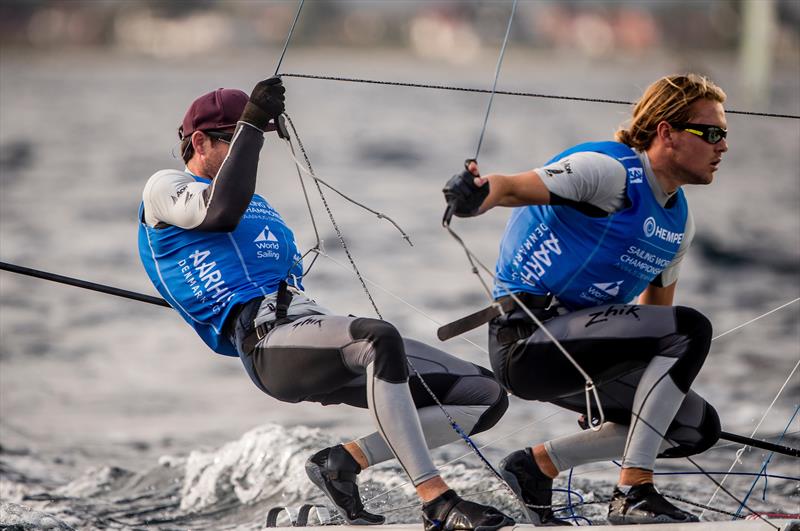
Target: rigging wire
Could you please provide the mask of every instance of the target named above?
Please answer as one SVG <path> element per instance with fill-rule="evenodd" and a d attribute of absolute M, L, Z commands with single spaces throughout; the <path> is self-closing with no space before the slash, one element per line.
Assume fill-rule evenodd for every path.
<path fill-rule="evenodd" d="M 488 297 L 490 304 L 498 308 L 501 314 L 506 314 L 495 300 L 490 289 L 480 273 L 477 264 L 498 284 L 533 321 L 576 369 L 584 379 L 587 417 L 590 429 L 594 431 L 599 430 L 605 420 L 603 408 L 601 404 L 596 386 L 592 379 L 563 346 L 550 332 L 532 311 L 505 284 L 499 281 L 489 268 L 487 268 L 469 248 L 464 241 L 452 228 L 450 223 L 452 211 L 448 205 L 442 225 L 463 249 L 470 264 L 472 272 L 476 275 Z M 514 0 L 495 70 L 492 91 L 487 105 L 475 155 L 473 160 L 477 162 L 488 121 L 508 42 L 518 0 Z M 592 399 L 597 408 L 598 414 L 598 422 L 593 422 L 595 417 L 592 413 Z"/>
<path fill-rule="evenodd" d="M 289 44 L 299 18 L 302 8 L 303 8 L 304 0 L 300 0 L 294 19 L 290 27 L 283 49 L 276 66 L 274 75 L 277 76 L 284 58 L 289 46 Z"/>
<path fill-rule="evenodd" d="M 533 426 L 544 422 L 562 413 L 561 411 L 557 411 L 541 419 L 537 419 L 518 428 L 502 436 L 492 440 L 479 446 L 481 450 L 489 448 L 501 441 L 510 437 Z M 378 494 L 368 500 L 364 501 L 365 506 L 370 504 L 396 490 L 408 485 L 411 481 L 405 481 Z M 438 466 L 437 469 L 441 470 L 451 465 L 461 461 L 465 458 L 475 453 L 469 452 L 452 459 Z"/>
<path fill-rule="evenodd" d="M 412 372 L 429 395 L 445 416 L 451 427 L 461 438 L 480 460 L 494 475 L 515 499 L 519 501 L 524 507 L 524 503 L 506 482 L 495 468 L 483 454 L 474 442 L 453 418 L 416 368 L 410 358 L 406 357 L 406 362 Z M 360 283 L 375 312 L 379 318 L 383 318 L 369 290 L 363 277 L 358 269 L 328 204 L 319 181 L 316 177 L 312 167 L 307 153 L 300 139 L 296 128 L 288 115 L 286 115 L 287 120 L 298 143 L 298 147 L 303 155 L 309 175 L 313 178 L 319 194 L 327 211 L 329 218 L 337 233 L 341 244 Z M 295 162 L 299 167 L 299 162 L 294 157 Z M 292 141 L 286 138 L 286 142 Z"/>
<path fill-rule="evenodd" d="M 0 262 L 1 268 L 10 271 L 45 279 L 103 292 L 109 294 L 162 306 L 169 306 L 164 300 L 158 298 L 129 291 L 84 281 L 77 281 L 60 275 L 50 274 L 43 275 L 36 271 L 31 269 Z M 351 199 L 314 175 L 306 153 L 302 146 L 293 123 L 287 114 L 290 124 L 297 139 L 304 156 L 309 169 L 308 172 L 303 168 L 314 180 L 317 185 L 319 193 L 328 211 L 331 221 L 335 228 L 356 275 L 359 279 L 378 316 L 382 318 L 376 304 L 371 296 L 363 278 L 357 268 L 354 261 L 347 248 L 341 233 L 333 217 L 330 209 L 320 187 L 321 184 L 327 187 L 351 202 L 377 215 L 379 219 L 386 218 L 401 232 L 410 245 L 413 245 L 407 234 L 389 217 L 370 209 L 362 204 Z M 483 140 L 494 96 L 496 93 L 503 94 L 534 97 L 587 101 L 602 103 L 631 104 L 631 102 L 626 102 L 611 100 L 604 100 L 593 98 L 574 98 L 570 97 L 525 93 L 515 93 L 496 90 L 500 68 L 507 43 L 515 8 L 518 0 L 514 0 L 511 17 L 507 29 L 500 56 L 498 60 L 497 69 L 493 86 L 488 104 L 483 126 L 478 142 L 475 159 L 477 159 Z M 281 74 L 287 77 L 301 77 L 336 80 L 341 81 L 363 82 L 383 84 L 422 87 L 420 88 L 435 88 L 449 90 L 459 90 L 471 92 L 487 92 L 489 91 L 478 89 L 466 89 L 455 87 L 450 87 L 401 83 L 382 82 L 370 80 L 361 80 L 342 78 L 332 78 L 320 76 L 309 76 L 297 74 Z M 326 254 L 322 248 L 322 240 L 320 240 L 316 225 L 314 221 L 305 187 L 300 180 L 309 208 L 316 238 L 317 238 L 316 245 L 306 253 L 315 252 L 316 255 L 314 259 L 320 254 L 334 261 L 330 256 Z M 277 76 L 282 62 L 286 53 L 303 5 L 304 0 L 300 0 L 297 11 L 275 71 Z M 714 339 L 721 337 L 783 308 L 799 300 L 798 298 L 770 311 L 765 314 L 740 325 L 735 328 L 717 336 Z M 760 116 L 767 116 L 785 118 L 800 118 L 800 116 L 738 111 L 726 111 L 731 114 L 744 114 Z M 467 252 L 467 256 L 474 267 L 473 258 L 486 270 L 486 268 L 466 247 L 461 240 L 460 242 Z M 292 147 L 291 153 L 299 171 L 301 166 L 294 155 L 294 151 Z M 598 407 L 600 407 L 596 389 L 594 391 Z M 449 418 L 448 414 L 444 408 L 438 401 L 440 407 Z M 771 409 L 778 397 L 777 396 L 766 412 Z M 556 343 L 558 342 L 547 331 L 546 333 Z M 426 384 L 418 372 L 417 374 L 424 385 Z M 398 299 L 417 310 L 419 310 L 401 299 Z M 371 281 L 368 282 L 380 288 L 380 286 Z M 697 465 L 703 474 L 709 475 Z M 472 442 L 472 445 L 477 452 L 478 448 Z M 436 401 L 435 395 L 428 389 L 428 390 Z M 457 425 L 450 417 L 451 424 Z M 536 321 L 538 321 L 535 316 L 529 315 Z M 424 316 L 430 318 L 430 317 L 420 311 Z M 590 410 L 588 418 L 592 418 Z M 494 472 L 494 470 L 488 462 L 486 462 Z M 717 491 L 723 486 L 718 485 Z M 746 507 L 743 500 L 742 507 Z M 516 302 L 522 306 L 521 301 Z M 792 372 L 797 369 L 797 364 Z M 485 448 L 489 444 L 480 447 Z M 587 407 L 588 405 L 588 394 L 587 396 Z M 291 142 L 287 142 L 291 147 Z M 446 228 L 452 232 L 451 228 Z M 479 457 L 482 457 L 479 452 L 478 453 Z M 764 417 L 761 418 L 763 423 Z M 783 390 L 783 386 L 779 393 Z M 753 434 L 757 431 L 757 427 Z M 499 476 L 495 470 L 495 474 Z"/>
<path fill-rule="evenodd" d="M 585 380 L 585 388 L 586 406 L 588 426 L 593 430 L 599 430 L 604 421 L 604 413 L 596 386 L 590 377 L 543 324 L 518 297 L 492 274 L 471 251 L 460 236 L 455 233 L 450 226 L 450 214 L 453 209 L 448 205 L 442 225 L 464 250 L 471 266 L 487 293 L 492 304 L 496 304 L 483 279 L 476 267 L 477 262 L 514 300 L 581 374 Z M 507 30 L 499 56 L 492 91 L 481 131 L 476 154 L 473 159 L 477 160 L 481 144 L 487 125 L 492 101 L 494 96 L 507 43 L 510 32 Z M 638 412 L 631 411 L 635 419 L 631 431 L 639 420 L 675 448 L 677 445 L 641 416 L 642 409 L 660 381 L 668 375 L 666 372 L 647 394 L 641 404 Z M 685 458 L 691 463 L 721 490 L 752 513 L 757 514 L 747 506 L 745 501 L 739 499 L 726 489 L 689 456 Z M 595 423 L 591 408 L 591 401 L 592 397 L 598 409 L 599 422 Z M 759 515 L 759 518 L 776 529 L 778 528 Z M 628 450 L 630 439 L 626 443 L 623 460 Z M 509 19 L 509 30 L 513 19 L 514 8 Z M 614 397 L 608 396 L 613 400 L 618 402 Z"/>
<path fill-rule="evenodd" d="M 310 176 L 315 182 L 320 184 L 331 190 L 349 202 L 375 215 L 379 219 L 386 219 L 399 231 L 403 238 L 409 245 L 413 247 L 413 243 L 409 235 L 392 218 L 385 214 L 375 210 L 353 199 L 328 183 L 319 177 L 312 171 L 304 167 L 297 158 L 291 143 L 289 142 L 289 148 L 287 152 L 292 160 L 293 160 L 298 171 Z M 285 114 L 292 128 L 296 136 L 296 129 L 289 116 Z M 308 158 L 303 150 L 305 160 L 310 169 L 310 166 Z M 306 194 L 306 201 L 310 210 L 310 203 Z M 306 190 L 304 184 L 302 189 Z"/>
<path fill-rule="evenodd" d="M 798 297 L 761 315 L 724 332 L 712 338 L 712 342 L 716 340 L 756 321 L 786 307 L 799 301 L 800 301 L 800 297 Z"/>
<path fill-rule="evenodd" d="M 762 424 L 793 376 L 800 366 L 800 360 L 798 360 L 783 384 L 754 429 L 750 437 L 753 438 Z M 743 446 L 736 453 L 734 461 L 728 471 L 729 474 L 735 468 L 747 446 Z M 713 493 L 707 503 L 709 505 L 713 502 L 720 489 L 718 488 Z M 720 482 L 720 487 L 726 480 L 728 476 L 726 474 Z"/>
<path fill-rule="evenodd" d="M 22 275 L 51 281 L 98 292 L 169 308 L 172 308 L 164 299 L 136 292 L 65 276 L 0 261 L 0 270 L 10 271 Z M 736 443 L 741 443 L 754 447 L 777 452 L 792 456 L 797 456 L 798 449 L 777 445 L 753 438 L 722 431 L 721 438 Z M 437 325 L 441 323 L 418 307 L 388 289 L 364 276 L 366 282 L 377 288 Z M 345 270 L 350 271 L 348 267 L 328 254 L 320 246 L 311 249 L 304 254 L 304 257 L 311 252 L 324 257 Z M 486 349 L 472 341 L 462 336 L 463 340 L 485 354 L 489 354 Z M 745 324 L 754 322 L 760 318 L 773 313 L 772 309 L 758 318 L 752 319 Z M 780 306 L 779 308 L 787 307 L 788 303 Z M 767 411 L 775 404 L 776 398 Z M 783 387 L 788 384 L 788 378 Z M 742 328 L 738 325 L 735 329 Z"/>
<path fill-rule="evenodd" d="M 462 92 L 491 94 L 493 90 L 489 89 L 472 88 L 444 85 L 380 80 L 297 73 L 281 73 L 280 77 L 296 78 L 380 85 Z M 570 96 L 527 92 L 496 90 L 495 93 L 501 95 L 584 102 L 632 106 L 637 102 L 598 98 Z M 726 114 L 731 114 L 775 118 L 800 119 L 800 115 L 747 111 L 731 110 L 725 109 Z"/>
<path fill-rule="evenodd" d="M 768 457 L 764 461 L 758 475 L 754 480 L 750 488 L 744 498 L 740 506 L 736 511 L 736 515 L 739 516 L 743 507 L 745 507 L 745 503 L 749 498 L 758 482 L 766 471 L 767 466 L 774 455 L 774 453 L 770 453 Z M 779 439 L 780 442 L 800 410 L 800 406 L 797 406 L 792 416 L 784 429 L 783 433 Z M 765 474 L 764 479 L 765 482 L 764 487 L 766 493 L 767 478 Z"/>
<path fill-rule="evenodd" d="M 748 506 L 745 501 L 741 500 L 727 489 L 690 456 L 683 456 L 690 463 L 703 475 L 717 487 L 717 491 L 720 490 L 747 510 L 768 525 L 779 531 L 779 528 Z M 662 439 L 674 448 L 679 446 L 664 433 L 657 429 L 648 421 L 640 416 L 638 413 L 631 410 L 631 414 L 636 417 L 636 422 L 641 422 L 653 431 Z M 614 396 L 609 394 L 607 398 L 623 408 L 627 410 L 627 406 Z M 667 377 L 666 373 L 662 378 Z M 642 412 L 640 407 L 639 412 Z"/>
<path fill-rule="evenodd" d="M 332 225 L 337 233 L 340 243 L 350 262 L 353 271 L 360 283 L 377 316 L 382 319 L 381 314 L 358 268 L 346 242 L 340 228 L 333 215 L 330 207 L 322 190 L 319 180 L 315 177 L 314 182 Z M 297 140 L 298 146 L 306 162 L 308 172 L 313 176 L 315 175 L 306 151 L 290 116 L 286 115 L 287 121 L 291 128 L 295 139 Z M 299 161 L 295 160 L 295 164 L 299 167 Z M 286 142 L 291 143 L 287 138 Z M 309 212 L 311 210 L 309 204 Z"/>
<path fill-rule="evenodd" d="M 477 145 L 474 159 L 477 160 L 479 155 L 491 110 L 494 97 L 496 93 L 499 76 L 509 38 L 513 20 L 515 15 L 517 4 L 517 0 L 513 0 L 513 2 L 505 34 L 496 64 L 495 73 L 491 94 L 489 98 L 486 111 L 484 116 L 484 120 Z"/>
<path fill-rule="evenodd" d="M 316 178 L 307 153 L 291 119 L 288 115 L 284 113 L 305 160 L 308 172 L 314 179 L 315 185 L 328 214 L 330 220 L 336 231 L 341 244 L 360 283 L 375 312 L 379 318 L 383 318 L 352 256 L 329 206 L 321 187 L 320 180 Z M 415 367 L 410 359 L 406 356 L 406 363 L 418 379 L 423 387 L 446 417 L 451 427 L 473 451 L 489 470 L 500 480 L 502 485 L 516 498 L 524 505 L 524 503 L 511 488 L 469 437 L 452 417 Z M 290 38 L 300 13 L 302 6 L 302 0 L 300 4 L 284 48 L 283 54 L 288 47 Z M 291 139 L 284 127 L 282 136 L 287 143 L 291 144 Z M 390 220 L 406 238 L 410 245 L 410 240 L 391 218 Z M 301 165 L 293 155 L 294 160 L 299 173 Z M 351 201 L 372 212 L 378 213 L 352 200 Z M 280 127 L 284 125 L 277 119 L 276 126 Z M 306 195 L 306 199 L 311 213 L 310 204 Z M 337 191 L 341 195 L 349 200 L 351 199 Z M 517 0 L 513 0 L 515 5 Z M 292 146 L 292 155 L 294 151 Z"/>
<path fill-rule="evenodd" d="M 444 324 L 425 312 L 420 308 L 412 304 L 393 292 L 366 277 L 363 277 L 366 282 L 381 290 L 383 292 L 407 306 L 433 323 L 440 326 Z M 348 271 L 350 269 L 344 264 L 323 251 L 315 251 L 317 254 L 326 258 L 336 265 Z M 460 336 L 462 340 L 468 343 L 483 353 L 488 355 L 488 350 L 474 342 L 463 336 Z"/>

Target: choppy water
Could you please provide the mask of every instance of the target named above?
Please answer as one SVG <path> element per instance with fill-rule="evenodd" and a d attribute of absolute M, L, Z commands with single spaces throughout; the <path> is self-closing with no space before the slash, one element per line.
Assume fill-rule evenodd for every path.
<path fill-rule="evenodd" d="M 322 500 L 304 476 L 302 464 L 313 449 L 370 431 L 369 414 L 347 408 L 281 404 L 259 393 L 245 376 L 237 360 L 214 356 L 170 310 L 4 273 L 0 277 L 0 526 L 28 521 L 33 528 L 47 528 L 48 517 L 77 529 L 129 528 L 180 529 L 260 528 L 269 506 Z M 154 170 L 179 164 L 168 155 L 185 105 L 197 94 L 221 86 L 249 87 L 266 74 L 251 71 L 257 61 L 270 73 L 274 55 L 207 58 L 203 68 L 131 57 L 87 54 L 16 54 L 4 50 L 0 60 L 0 256 L 1 260 L 153 294 L 135 253 L 135 218 L 142 185 Z M 474 150 L 487 98 L 483 95 L 287 79 L 289 110 L 319 176 L 402 224 L 415 244 L 409 248 L 390 226 L 332 196 L 328 199 L 364 275 L 389 292 L 373 289 L 381 313 L 408 335 L 434 343 L 436 325 L 395 295 L 441 323 L 483 306 L 483 294 L 455 243 L 440 228 L 442 184 Z M 728 115 L 731 147 L 712 186 L 687 190 L 698 226 L 696 245 L 683 268 L 677 300 L 705 312 L 719 334 L 798 297 L 800 252 L 800 125 L 798 121 Z M 725 430 L 750 435 L 800 356 L 800 315 L 796 304 L 716 341 L 695 387 L 719 409 Z M 533 166 L 578 141 L 608 138 L 628 112 L 623 106 L 497 97 L 480 157 L 484 170 L 516 171 Z M 590 63 L 571 57 L 538 56 L 511 49 L 499 84 L 503 89 L 632 100 L 654 78 L 689 66 L 673 58 Z M 482 87 L 489 86 L 496 58 L 487 56 L 470 72 L 401 54 L 308 50 L 289 53 L 283 70 Z M 575 430 L 575 417 L 551 406 L 516 401 L 497 428 L 477 438 L 494 462 L 511 450 Z M 271 137 L 262 153 L 258 190 L 280 210 L 306 248 L 315 241 L 293 169 L 284 148 Z M 777 68 L 770 107 L 746 104 L 737 87 L 737 67 L 729 57 L 693 57 L 690 64 L 709 73 L 729 92 L 729 108 L 800 114 L 800 77 L 796 63 Z M 305 285 L 322 304 L 340 312 L 371 315 L 371 308 L 351 273 L 322 257 Z M 375 501 L 393 523 L 417 520 L 417 505 L 398 468 L 387 465 L 363 473 L 368 498 L 396 488 Z M 516 510 L 491 479 L 473 456 L 443 471 L 451 485 L 485 502 Z M 499 211 L 454 225 L 480 257 L 492 264 L 507 213 Z M 749 501 L 756 509 L 798 512 L 798 480 L 772 478 L 763 502 L 760 487 Z M 573 485 L 590 501 L 608 497 L 616 466 L 607 464 L 576 471 Z M 767 438 L 783 430 L 800 399 L 796 375 L 764 420 L 758 434 Z M 658 482 L 666 492 L 705 503 L 714 485 L 701 476 L 666 476 Z M 319 200 L 313 200 L 321 235 L 332 258 L 347 263 Z M 709 471 L 727 471 L 739 446 L 726 446 L 696 458 Z M 486 354 L 463 340 L 450 340 L 446 350 L 487 365 Z M 767 470 L 780 476 L 800 476 L 796 461 L 776 455 Z M 747 452 L 735 471 L 757 472 L 766 454 Z M 751 477 L 736 476 L 725 483 L 740 498 L 750 489 Z M 464 445 L 452 445 L 435 453 L 438 463 L 463 455 Z M 599 522 L 605 509 L 600 503 L 580 507 L 579 512 Z M 690 462 L 659 462 L 663 470 L 694 470 Z M 739 505 L 720 493 L 712 505 L 733 511 Z M 466 336 L 485 348 L 484 330 Z"/>

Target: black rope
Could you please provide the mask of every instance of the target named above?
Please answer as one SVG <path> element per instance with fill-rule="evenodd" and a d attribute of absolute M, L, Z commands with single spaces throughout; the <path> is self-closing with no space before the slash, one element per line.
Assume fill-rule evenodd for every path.
<path fill-rule="evenodd" d="M 433 84 L 402 82 L 356 78 L 295 73 L 281 73 L 280 77 L 288 77 L 358 83 L 419 88 L 476 93 L 493 94 L 492 89 L 483 89 Z M 495 94 L 515 96 L 574 101 L 611 104 L 633 106 L 635 102 L 619 100 L 546 94 L 527 92 L 495 90 Z M 734 114 L 777 118 L 800 119 L 800 115 L 746 111 L 730 110 L 726 109 L 726 114 Z"/>

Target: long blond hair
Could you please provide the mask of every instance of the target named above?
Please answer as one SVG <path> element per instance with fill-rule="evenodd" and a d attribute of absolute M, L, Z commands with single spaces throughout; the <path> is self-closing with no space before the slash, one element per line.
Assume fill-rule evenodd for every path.
<path fill-rule="evenodd" d="M 705 99 L 724 103 L 726 96 L 725 92 L 705 76 L 690 73 L 682 75 L 665 76 L 650 85 L 635 105 L 630 125 L 627 129 L 621 127 L 615 134 L 616 140 L 638 150 L 647 150 L 656 134 L 657 125 L 662 121 L 672 123 L 687 122 L 690 118 L 690 107 L 696 100 Z"/>

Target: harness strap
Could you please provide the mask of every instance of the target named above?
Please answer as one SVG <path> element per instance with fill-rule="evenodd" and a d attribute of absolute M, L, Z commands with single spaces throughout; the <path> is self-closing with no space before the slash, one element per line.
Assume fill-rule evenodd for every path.
<path fill-rule="evenodd" d="M 263 323 L 254 327 L 253 331 L 244 338 L 242 342 L 242 348 L 245 353 L 251 353 L 259 342 L 273 329 L 278 326 L 292 321 L 292 319 L 287 317 L 289 307 L 293 297 L 293 292 L 287 289 L 288 285 L 285 281 L 281 281 L 278 288 L 275 306 L 275 320 Z"/>
<path fill-rule="evenodd" d="M 438 338 L 442 341 L 452 338 L 478 327 L 507 312 L 512 311 L 516 306 L 516 301 L 509 295 L 496 299 L 492 305 L 440 327 L 437 331 Z M 550 307 L 554 299 L 552 294 L 543 295 L 539 295 L 528 293 L 516 293 L 517 297 L 531 310 L 546 309 Z"/>
<path fill-rule="evenodd" d="M 288 291 L 288 286 L 284 279 L 279 284 L 276 301 L 276 308 L 275 312 L 276 318 L 276 322 L 286 318 L 289 306 L 292 300 L 293 296 L 292 292 Z"/>

